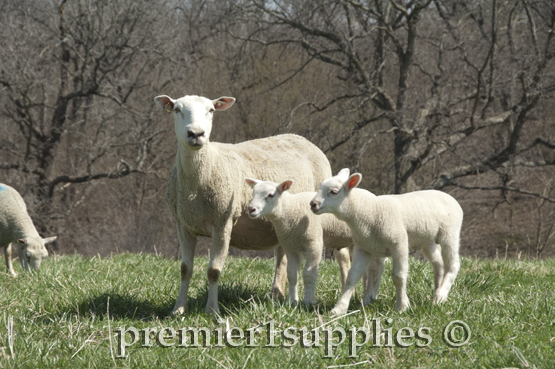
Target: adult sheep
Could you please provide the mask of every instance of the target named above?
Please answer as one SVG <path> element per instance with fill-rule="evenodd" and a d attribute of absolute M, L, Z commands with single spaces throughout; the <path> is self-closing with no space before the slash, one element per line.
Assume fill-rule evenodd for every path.
<path fill-rule="evenodd" d="M 24 200 L 16 190 L 9 186 L 0 183 L 0 248 L 4 248 L 5 259 L 8 272 L 15 276 L 17 275 L 14 270 L 11 258 L 12 252 L 12 243 L 17 243 L 19 247 L 18 252 L 20 262 L 24 270 L 34 269 L 38 269 L 41 263 L 42 259 L 49 255 L 44 245 L 56 240 L 56 236 L 44 239 L 40 237 L 28 213 Z"/>
<path fill-rule="evenodd" d="M 198 235 L 212 238 L 207 276 L 209 285 L 206 313 L 218 313 L 218 282 L 230 245 L 244 250 L 269 250 L 278 246 L 278 241 L 270 221 L 261 219 L 251 220 L 246 212 L 252 190 L 243 182 L 246 177 L 268 180 L 272 178 L 292 178 L 297 184 L 296 191 L 316 191 L 323 180 L 331 175 L 331 168 L 325 155 L 314 145 L 302 137 L 288 134 L 234 144 L 210 142 L 213 113 L 231 108 L 236 99 L 229 97 L 223 97 L 213 100 L 197 96 L 186 96 L 175 100 L 163 94 L 154 98 L 155 102 L 165 111 L 173 114 L 178 145 L 176 162 L 170 175 L 166 196 L 168 206 L 177 226 L 177 231 L 182 253 L 181 274 L 181 284 L 173 314 L 186 312 L 188 288 L 193 271 L 193 259 Z M 276 249 L 276 269 L 272 291 L 274 297 L 284 297 L 286 274 L 286 260 L 282 247 Z"/>

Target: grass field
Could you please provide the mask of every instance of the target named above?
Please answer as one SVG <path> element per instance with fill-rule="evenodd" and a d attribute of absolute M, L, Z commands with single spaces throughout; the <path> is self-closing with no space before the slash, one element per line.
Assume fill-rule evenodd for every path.
<path fill-rule="evenodd" d="M 463 259 L 461 270 L 446 304 L 439 306 L 431 306 L 433 279 L 431 264 L 411 259 L 408 289 L 412 309 L 401 314 L 394 312 L 394 289 L 389 274 L 391 263 L 387 263 L 378 302 L 363 309 L 361 305 L 361 285 L 350 305 L 349 316 L 330 318 L 329 313 L 339 295 L 338 268 L 334 262 L 326 261 L 321 264 L 317 295 L 320 304 L 317 308 L 292 307 L 271 300 L 268 295 L 273 275 L 273 260 L 228 258 L 220 283 L 220 320 L 203 314 L 207 298 L 206 258 L 197 258 L 189 296 L 188 315 L 180 317 L 169 316 L 179 288 L 179 262 L 153 255 L 123 254 L 108 258 L 72 256 L 50 257 L 38 273 L 26 274 L 17 265 L 18 277 L 14 278 L 5 273 L 0 273 L 0 368 L 109 368 L 113 367 L 176 368 L 216 367 L 221 368 L 338 368 L 342 367 L 405 368 L 555 368 L 555 260 L 521 261 Z M 189 327 L 210 329 L 210 342 L 205 345 L 201 331 L 199 342 L 183 341 L 183 337 L 191 338 Z M 444 340 L 444 329 L 453 321 L 464 321 L 471 332 L 470 337 L 461 323 L 452 323 Z M 125 347 L 125 357 L 119 359 L 122 334 L 129 347 Z M 272 348 L 268 343 L 272 324 L 275 331 Z M 304 342 L 300 339 L 303 332 L 309 332 Z M 140 333 L 136 338 L 131 327 Z M 316 330 L 320 336 L 313 340 Z"/>

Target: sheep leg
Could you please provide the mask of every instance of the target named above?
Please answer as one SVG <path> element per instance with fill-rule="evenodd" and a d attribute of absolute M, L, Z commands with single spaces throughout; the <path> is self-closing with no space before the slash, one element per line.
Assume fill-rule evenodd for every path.
<path fill-rule="evenodd" d="M 370 263 L 371 258 L 369 254 L 355 246 L 353 257 L 353 262 L 348 274 L 345 287 L 343 289 L 342 294 L 335 306 L 331 311 L 331 315 L 342 315 L 347 312 L 350 300 L 353 293 L 358 282 L 366 271 Z"/>
<path fill-rule="evenodd" d="M 448 294 L 454 282 L 460 268 L 459 251 L 459 238 L 458 235 L 441 243 L 441 253 L 444 265 L 444 276 L 441 285 L 434 295 L 434 304 L 443 302 L 447 300 Z"/>
<path fill-rule="evenodd" d="M 14 277 L 18 275 L 17 274 L 14 269 L 13 267 L 12 260 L 12 245 L 10 242 L 4 249 L 5 260 L 6 262 L 7 272 L 12 274 Z"/>
<path fill-rule="evenodd" d="M 193 267 L 194 253 L 196 246 L 197 238 L 189 233 L 187 230 L 183 229 L 178 226 L 177 228 L 178 238 L 180 244 L 182 257 L 181 270 L 181 284 L 177 300 L 173 309 L 173 315 L 186 313 L 187 307 L 187 298 L 189 285 L 193 272 Z"/>
<path fill-rule="evenodd" d="M 363 300 L 363 305 L 367 305 L 376 300 L 378 295 L 381 282 L 382 275 L 385 267 L 384 262 L 384 258 L 378 257 L 372 257 L 366 272 L 365 277 L 366 281 Z"/>
<path fill-rule="evenodd" d="M 434 243 L 433 243 L 425 247 L 424 246 L 421 250 L 424 255 L 431 263 L 433 267 L 434 273 L 434 296 L 438 291 L 442 283 L 444 271 L 443 259 L 441 255 L 440 247 Z"/>
<path fill-rule="evenodd" d="M 303 280 L 305 292 L 304 303 L 308 305 L 312 305 L 316 304 L 316 298 L 315 293 L 318 275 L 318 267 L 322 257 L 322 240 L 319 240 L 310 245 L 309 246 L 306 253 L 306 260 L 305 267 L 303 273 Z"/>
<path fill-rule="evenodd" d="M 275 271 L 275 275 L 272 287 L 271 297 L 276 298 L 281 300 L 285 299 L 285 286 L 287 279 L 287 272 L 286 274 L 287 266 L 287 259 L 283 247 L 279 246 L 275 249 L 276 268 Z"/>
<path fill-rule="evenodd" d="M 223 227 L 214 227 L 212 234 L 212 242 L 209 265 L 208 264 L 207 274 L 209 286 L 208 293 L 208 300 L 206 310 L 207 314 L 219 314 L 218 297 L 218 281 L 226 259 L 228 254 L 229 244 L 231 237 L 231 232 L 233 223 L 230 218 Z"/>
<path fill-rule="evenodd" d="M 392 249 L 392 279 L 396 289 L 396 311 L 401 312 L 409 308 L 410 304 L 406 291 L 406 284 L 408 273 L 408 243 L 405 242 L 398 245 Z"/>
<path fill-rule="evenodd" d="M 342 291 L 344 287 L 345 287 L 348 273 L 350 268 L 350 251 L 348 247 L 343 248 L 334 250 L 334 256 L 339 266 L 340 271 Z"/>
<path fill-rule="evenodd" d="M 288 304 L 294 305 L 298 303 L 298 274 L 300 267 L 300 262 L 301 257 L 299 253 L 295 252 L 287 252 L 287 274 L 289 286 Z"/>

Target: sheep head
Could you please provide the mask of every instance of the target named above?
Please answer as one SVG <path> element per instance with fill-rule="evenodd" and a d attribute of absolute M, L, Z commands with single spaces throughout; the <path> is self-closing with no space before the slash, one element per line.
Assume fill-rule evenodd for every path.
<path fill-rule="evenodd" d="M 248 214 L 250 218 L 254 219 L 273 214 L 279 203 L 279 200 L 284 191 L 289 190 L 293 184 L 293 180 L 287 180 L 279 184 L 271 181 L 262 181 L 248 178 L 244 180 L 253 188 L 253 197 L 248 206 Z"/>
<path fill-rule="evenodd" d="M 344 168 L 335 176 L 327 179 L 322 182 L 319 190 L 310 203 L 311 209 L 315 214 L 332 213 L 337 213 L 341 204 L 348 195 L 352 189 L 356 187 L 360 183 L 362 176 L 359 172 L 349 176 L 350 172 L 348 168 Z"/>
<path fill-rule="evenodd" d="M 34 270 L 37 270 L 40 266 L 42 259 L 48 256 L 48 253 L 45 244 L 47 244 L 55 241 L 58 238 L 55 236 L 47 238 L 35 237 L 29 237 L 18 239 L 18 251 L 19 259 L 23 269 L 27 271 L 29 270 L 29 267 Z"/>
<path fill-rule="evenodd" d="M 154 98 L 157 105 L 166 112 L 173 114 L 175 125 L 175 133 L 178 140 L 186 148 L 193 150 L 200 150 L 209 140 L 212 127 L 213 112 L 226 110 L 232 106 L 235 101 L 233 97 L 221 97 L 215 100 L 211 100 L 204 97 L 196 96 L 185 96 L 176 100 L 166 95 L 161 95 Z"/>

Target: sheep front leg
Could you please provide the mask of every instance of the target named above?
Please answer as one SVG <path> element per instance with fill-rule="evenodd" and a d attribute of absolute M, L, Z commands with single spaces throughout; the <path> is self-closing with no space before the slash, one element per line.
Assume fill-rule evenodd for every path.
<path fill-rule="evenodd" d="M 370 255 L 364 251 L 355 246 L 353 256 L 353 262 L 348 274 L 346 284 L 338 301 L 332 310 L 330 315 L 342 315 L 347 312 L 350 300 L 352 295 L 355 290 L 356 285 L 366 271 L 370 262 Z"/>
<path fill-rule="evenodd" d="M 303 280 L 305 292 L 304 303 L 308 305 L 312 305 L 316 304 L 316 299 L 315 292 L 317 283 L 318 273 L 318 267 L 322 257 L 322 246 L 323 242 L 324 241 L 320 240 L 310 244 L 306 252 L 306 258 L 305 267 L 303 273 Z"/>
<path fill-rule="evenodd" d="M 12 245 L 10 242 L 4 249 L 5 258 L 7 270 L 8 273 L 11 273 L 14 277 L 18 276 L 14 269 L 12 262 Z"/>
<path fill-rule="evenodd" d="M 287 274 L 286 272 L 288 263 L 287 262 L 287 258 L 284 250 L 282 246 L 278 246 L 275 250 L 276 267 L 274 279 L 272 287 L 271 297 L 276 299 L 285 300 L 285 287 L 287 279 Z"/>
<path fill-rule="evenodd" d="M 206 314 L 215 314 L 219 313 L 218 298 L 218 284 L 219 278 L 227 257 L 228 253 L 233 222 L 230 218 L 223 227 L 214 227 L 212 234 L 212 242 L 209 265 L 208 264 L 207 274 L 209 286 L 208 293 L 208 300 L 206 310 Z"/>
<path fill-rule="evenodd" d="M 193 266 L 194 252 L 196 247 L 197 239 L 196 237 L 192 235 L 186 230 L 178 226 L 177 229 L 178 237 L 181 249 L 182 256 L 181 271 L 181 284 L 177 300 L 173 309 L 173 315 L 186 313 L 187 307 L 187 298 L 189 285 L 193 272 Z"/>
<path fill-rule="evenodd" d="M 294 305 L 298 303 L 298 273 L 300 268 L 301 260 L 301 255 L 297 252 L 287 252 L 287 273 L 289 288 L 288 302 L 290 305 Z"/>

